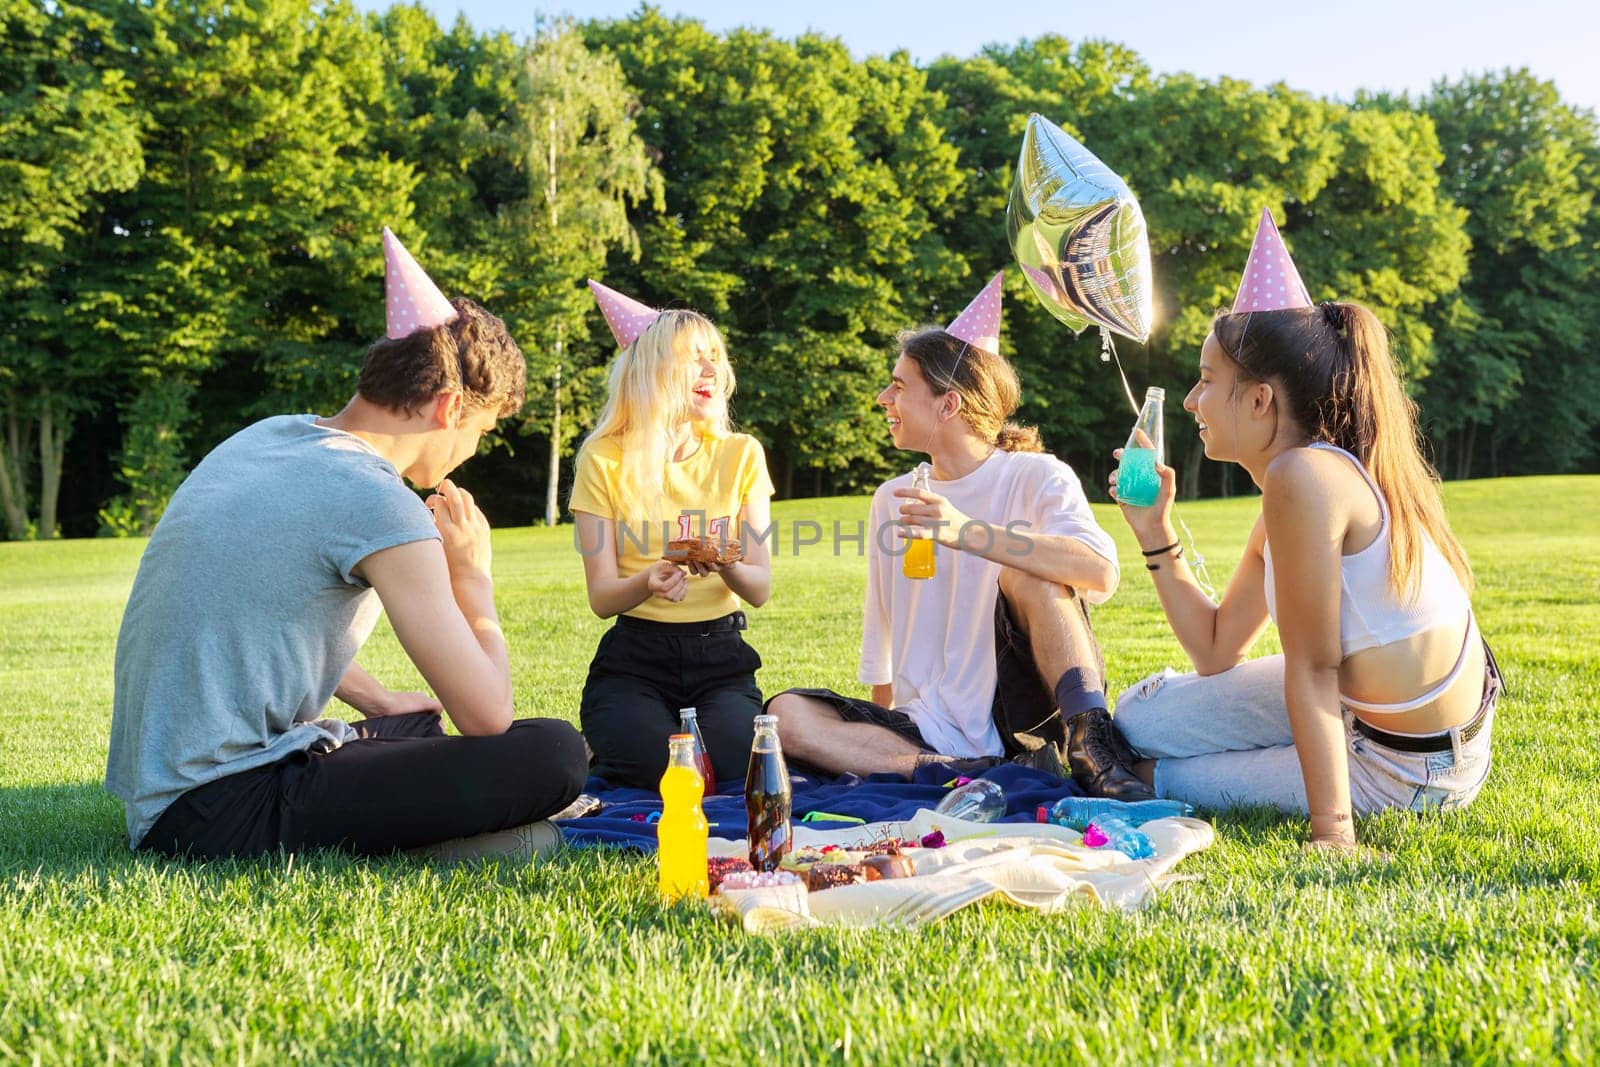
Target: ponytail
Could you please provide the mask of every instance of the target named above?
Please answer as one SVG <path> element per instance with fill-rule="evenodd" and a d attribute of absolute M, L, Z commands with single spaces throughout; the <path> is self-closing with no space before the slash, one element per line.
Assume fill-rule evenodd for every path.
<path fill-rule="evenodd" d="M 1392 520 L 1389 572 L 1390 585 L 1405 598 L 1415 598 L 1420 587 L 1424 532 L 1430 537 L 1470 594 L 1474 580 L 1464 549 L 1449 528 L 1439 491 L 1439 477 L 1422 454 L 1416 404 L 1405 392 L 1393 364 L 1385 328 L 1369 309 L 1354 303 L 1331 304 L 1343 322 L 1342 339 L 1349 366 L 1348 417 L 1351 452 L 1360 458 L 1385 498 Z"/>
<path fill-rule="evenodd" d="M 1044 452 L 1045 450 L 1037 428 L 1008 422 L 999 429 L 995 442 L 997 448 L 1006 452 Z"/>

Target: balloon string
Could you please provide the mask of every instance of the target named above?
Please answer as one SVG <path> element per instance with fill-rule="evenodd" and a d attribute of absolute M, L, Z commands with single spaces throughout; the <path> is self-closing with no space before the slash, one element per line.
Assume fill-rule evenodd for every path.
<path fill-rule="evenodd" d="M 1176 508 L 1174 513 L 1188 542 L 1191 572 L 1200 588 L 1209 600 L 1216 604 L 1217 600 L 1216 590 L 1207 570 L 1205 558 L 1201 553 L 1193 533 L 1181 516 L 1176 515 Z"/>
<path fill-rule="evenodd" d="M 1114 361 L 1131 408 L 1136 418 L 1140 415 L 1141 410 L 1132 390 L 1109 332 L 1104 327 L 1100 327 L 1101 345 L 1101 358 L 1102 362 Z"/>

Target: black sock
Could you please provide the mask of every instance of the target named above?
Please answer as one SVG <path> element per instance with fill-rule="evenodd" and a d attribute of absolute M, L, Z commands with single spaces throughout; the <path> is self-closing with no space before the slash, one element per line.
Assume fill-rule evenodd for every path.
<path fill-rule="evenodd" d="M 1078 715 L 1091 710 L 1108 710 L 1108 703 L 1104 692 L 1082 668 L 1070 668 L 1055 685 L 1055 697 L 1064 722 L 1070 721 Z"/>

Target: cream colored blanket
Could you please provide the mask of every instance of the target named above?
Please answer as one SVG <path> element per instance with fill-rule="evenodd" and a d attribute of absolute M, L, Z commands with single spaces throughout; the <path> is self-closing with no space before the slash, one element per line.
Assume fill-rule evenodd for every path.
<path fill-rule="evenodd" d="M 795 826 L 797 846 L 850 845 L 890 835 L 917 839 L 937 827 L 947 839 L 946 848 L 909 850 L 916 869 L 915 877 L 868 882 L 809 894 L 803 886 L 770 887 L 714 894 L 711 903 L 752 932 L 824 926 L 914 925 L 935 920 L 989 896 L 1050 914 L 1081 900 L 1131 910 L 1144 904 L 1154 892 L 1177 878 L 1172 869 L 1183 857 L 1212 845 L 1215 835 L 1209 823 L 1189 818 L 1160 818 L 1141 827 L 1157 850 L 1153 858 L 1134 861 L 1113 850 L 1086 848 L 1077 832 L 1049 824 L 964 823 L 923 809 L 910 821 L 870 824 L 830 832 Z M 745 841 L 711 840 L 713 855 L 742 855 L 748 850 Z"/>

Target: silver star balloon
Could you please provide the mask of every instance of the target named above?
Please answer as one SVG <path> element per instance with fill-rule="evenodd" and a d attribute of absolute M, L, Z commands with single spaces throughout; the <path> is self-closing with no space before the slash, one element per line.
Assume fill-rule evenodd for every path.
<path fill-rule="evenodd" d="M 1012 250 L 1035 295 L 1054 316 L 1076 332 L 1095 324 L 1142 343 L 1149 338 L 1153 314 L 1151 264 L 1146 227 L 1139 205 L 1124 181 L 1076 140 L 1041 115 L 1032 114 L 1027 124 L 1007 212 L 1007 228 Z"/>

